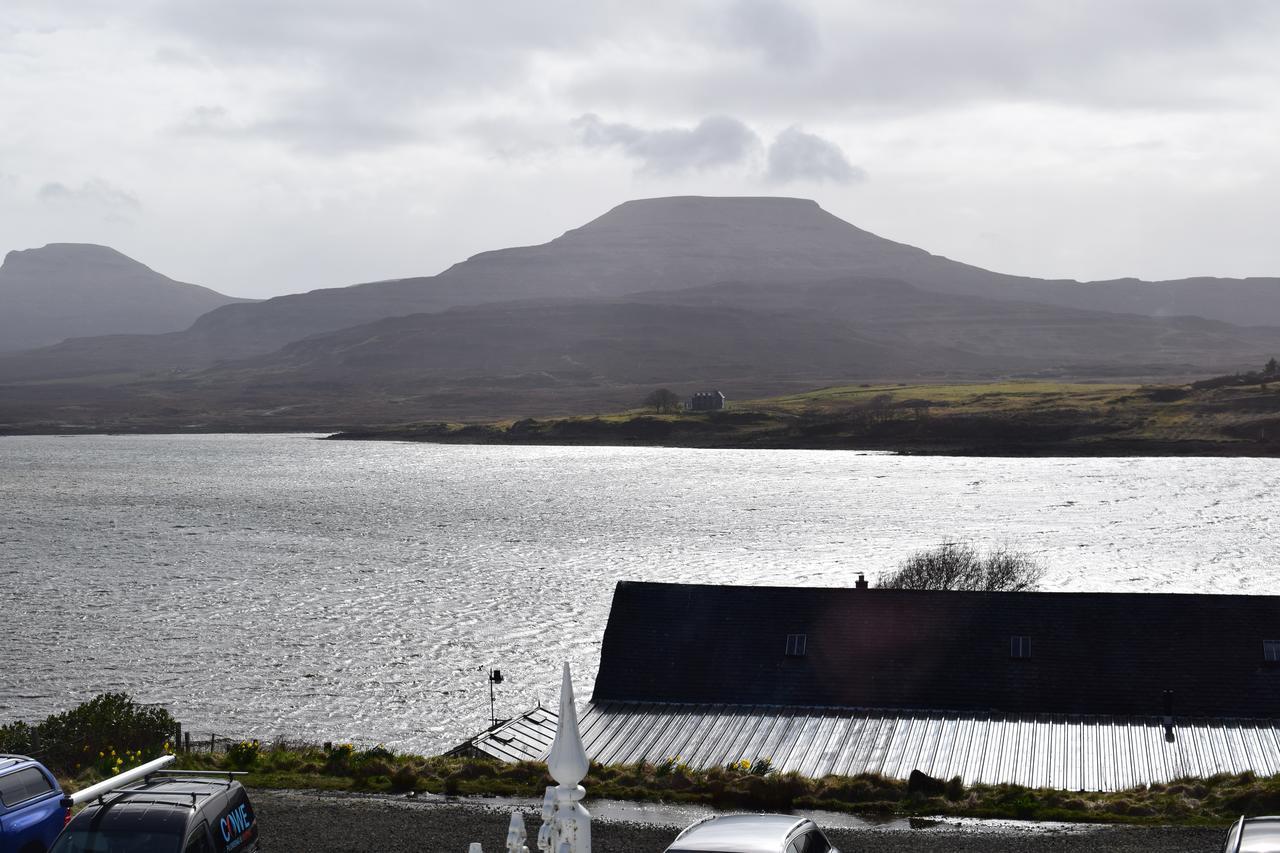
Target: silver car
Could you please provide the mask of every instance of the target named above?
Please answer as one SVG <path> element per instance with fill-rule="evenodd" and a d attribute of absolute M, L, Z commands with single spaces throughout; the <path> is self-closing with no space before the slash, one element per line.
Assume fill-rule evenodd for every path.
<path fill-rule="evenodd" d="M 819 827 L 811 820 L 790 815 L 762 814 L 742 814 L 709 817 L 695 823 L 683 830 L 665 853 L 840 853 L 830 843 Z"/>
<path fill-rule="evenodd" d="M 1225 853 L 1280 853 L 1280 816 L 1247 818 L 1241 817 L 1230 829 L 1223 849 Z"/>

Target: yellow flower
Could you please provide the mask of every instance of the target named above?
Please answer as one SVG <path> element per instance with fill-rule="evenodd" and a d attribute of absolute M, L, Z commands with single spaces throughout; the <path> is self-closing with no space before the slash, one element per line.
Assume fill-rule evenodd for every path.
<path fill-rule="evenodd" d="M 105 757 L 105 753 L 101 751 L 98 752 L 100 758 Z"/>

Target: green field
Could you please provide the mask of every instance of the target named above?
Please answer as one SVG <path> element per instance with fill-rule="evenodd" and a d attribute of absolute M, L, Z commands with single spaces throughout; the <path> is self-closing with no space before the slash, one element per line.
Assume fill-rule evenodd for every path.
<path fill-rule="evenodd" d="M 1280 452 L 1280 383 L 1239 376 L 1180 386 L 1014 382 L 981 384 L 867 385 L 834 386 L 785 396 L 733 402 L 726 412 L 654 414 L 640 409 L 602 416 L 492 422 L 485 424 L 419 423 L 389 429 L 340 433 L 337 438 L 408 440 L 467 443 L 660 445 L 667 446 L 868 449 L 904 452 L 997 455 L 1183 455 L 1274 455 Z"/>

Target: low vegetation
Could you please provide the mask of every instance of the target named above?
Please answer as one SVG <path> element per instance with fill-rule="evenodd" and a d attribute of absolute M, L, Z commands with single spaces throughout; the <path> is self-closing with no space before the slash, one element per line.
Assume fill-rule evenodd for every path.
<path fill-rule="evenodd" d="M 915 789 L 907 782 L 871 774 L 810 779 L 795 773 L 778 773 L 766 761 L 743 761 L 707 770 L 693 770 L 675 757 L 661 762 L 619 766 L 593 765 L 584 784 L 591 798 L 692 803 L 727 809 L 758 810 L 822 809 L 878 815 L 941 816 L 1122 823 L 1226 824 L 1240 815 L 1280 812 L 1280 777 L 1258 778 L 1250 774 L 1185 780 L 1113 793 L 1073 792 L 1005 785 L 964 785 L 958 778 L 936 784 L 934 790 Z M 425 792 L 437 794 L 539 798 L 551 780 L 541 762 L 506 763 L 485 759 L 395 754 L 380 747 L 362 751 L 345 744 L 325 749 L 277 744 L 264 747 L 247 760 L 245 754 L 195 754 L 180 757 L 180 767 L 247 770 L 246 784 L 258 787 L 315 788 L 394 793 Z"/>
<path fill-rule="evenodd" d="M 952 590 L 990 592 L 1005 591 L 1032 591 L 1038 589 L 1046 569 L 1027 554 L 1001 547 L 983 554 L 967 543 L 946 543 L 936 548 L 917 552 L 902 562 L 897 569 L 879 579 L 878 587 L 915 590 Z"/>
<path fill-rule="evenodd" d="M 647 400 L 645 409 L 605 416 L 518 420 L 477 424 L 421 423 L 386 429 L 342 432 L 334 438 L 408 440 L 448 443 L 658 445 L 662 446 L 892 450 L 897 452 L 990 455 L 1280 455 L 1280 376 L 1262 371 L 1184 385 L 1068 384 L 1029 381 L 989 384 L 840 386 L 768 399 L 731 401 L 731 409 L 714 412 L 672 411 Z"/>
<path fill-rule="evenodd" d="M 19 721 L 0 726 L 0 753 L 30 754 L 36 756 L 55 773 L 68 778 L 82 775 L 104 777 L 116 772 L 124 765 L 135 766 L 143 760 L 157 756 L 169 748 L 177 723 L 165 708 L 135 702 L 128 694 L 107 692 L 69 711 L 49 716 L 43 721 L 34 725 Z"/>
<path fill-rule="evenodd" d="M 737 760 L 722 767 L 696 770 L 674 755 L 656 763 L 602 766 L 594 763 L 584 784 L 592 798 L 695 803 L 726 809 L 777 810 L 816 808 L 867 814 L 1139 823 L 1225 824 L 1241 814 L 1280 813 L 1280 776 L 1260 778 L 1250 773 L 1182 780 L 1117 792 L 1074 792 L 1007 785 L 965 785 L 958 777 L 946 782 L 922 777 L 910 782 L 868 774 L 812 779 L 778 771 L 767 757 Z M 177 768 L 242 771 L 249 787 L 538 798 L 552 780 L 541 762 L 506 763 L 486 758 L 412 755 L 377 747 L 359 748 L 349 743 L 324 745 L 246 740 L 230 744 L 224 751 L 179 754 Z M 36 752 L 59 775 L 65 788 L 73 791 L 166 752 L 169 718 L 164 710 L 136 703 L 123 694 L 108 694 L 33 727 L 19 722 L 0 727 L 0 752 Z M 58 748 L 31 749 L 31 730 L 61 733 Z"/>

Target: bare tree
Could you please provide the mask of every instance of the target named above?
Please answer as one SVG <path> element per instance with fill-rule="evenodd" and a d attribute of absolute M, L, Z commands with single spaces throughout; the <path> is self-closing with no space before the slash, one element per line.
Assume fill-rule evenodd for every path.
<path fill-rule="evenodd" d="M 665 388 L 661 388 L 649 393 L 641 403 L 645 406 L 651 408 L 658 413 L 674 412 L 678 410 L 680 403 L 680 397 L 670 390 Z"/>
<path fill-rule="evenodd" d="M 966 543 L 946 543 L 936 548 L 917 552 L 902 562 L 896 570 L 879 580 L 878 587 L 919 590 L 1006 591 L 1028 591 L 1038 589 L 1046 570 L 1029 555 L 1002 547 L 984 554 Z"/>

